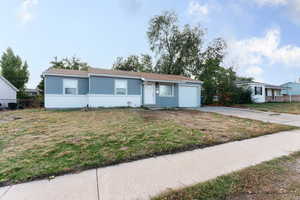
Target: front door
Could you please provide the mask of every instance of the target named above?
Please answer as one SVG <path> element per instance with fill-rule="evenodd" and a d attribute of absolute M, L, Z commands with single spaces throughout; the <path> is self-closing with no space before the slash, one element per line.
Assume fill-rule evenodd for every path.
<path fill-rule="evenodd" d="M 155 103 L 155 84 L 147 84 L 145 85 L 144 86 L 144 104 L 147 105 L 154 105 Z"/>

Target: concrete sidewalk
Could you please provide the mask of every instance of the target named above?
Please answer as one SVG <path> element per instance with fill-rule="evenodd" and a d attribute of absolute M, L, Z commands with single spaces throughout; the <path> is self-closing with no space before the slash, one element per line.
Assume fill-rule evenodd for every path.
<path fill-rule="evenodd" d="M 212 112 L 230 116 L 235 116 L 237 117 L 251 119 L 280 124 L 300 127 L 300 115 L 288 114 L 282 113 L 266 112 L 248 109 L 234 108 L 230 107 L 212 106 L 205 106 L 198 109 L 199 110 L 205 112 Z"/>
<path fill-rule="evenodd" d="M 126 200 L 147 199 L 171 188 L 174 189 L 191 185 L 201 182 L 253 165 L 300 150 L 300 130 L 289 131 L 236 142 L 229 143 L 208 148 L 170 155 L 136 161 L 109 167 L 86 171 L 79 174 L 66 175 L 58 177 L 50 181 L 44 180 L 0 188 L 0 199 L 3 200 L 103 200 Z"/>

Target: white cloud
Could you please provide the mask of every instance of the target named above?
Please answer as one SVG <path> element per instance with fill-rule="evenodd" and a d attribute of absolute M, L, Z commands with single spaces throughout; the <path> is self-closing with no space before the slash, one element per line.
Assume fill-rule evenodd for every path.
<path fill-rule="evenodd" d="M 19 20 L 24 24 L 28 23 L 29 22 L 33 19 L 33 10 L 36 5 L 37 7 L 38 1 L 39 0 L 22 0 L 22 1 L 18 15 Z"/>
<path fill-rule="evenodd" d="M 207 4 L 200 4 L 200 3 L 196 1 L 192 1 L 189 3 L 188 12 L 191 16 L 197 16 L 201 17 L 206 16 L 209 14 L 209 9 Z"/>
<path fill-rule="evenodd" d="M 264 72 L 263 67 L 270 66 L 275 64 L 279 66 L 294 67 L 300 67 L 300 47 L 291 45 L 280 46 L 280 40 L 281 34 L 279 29 L 275 28 L 267 31 L 263 37 L 255 37 L 247 39 L 241 40 L 235 40 L 229 41 L 229 51 L 227 59 L 225 63 L 233 62 L 237 64 L 239 68 L 239 72 L 243 75 L 249 76 L 253 76 L 258 79 L 262 79 L 263 73 Z"/>
<path fill-rule="evenodd" d="M 289 0 L 254 0 L 257 4 L 261 6 L 265 6 L 268 5 L 266 6 L 281 5 L 285 5 L 287 4 Z"/>
<path fill-rule="evenodd" d="M 294 22 L 298 24 L 300 24 L 300 19 L 299 21 L 300 15 L 300 0 L 251 0 L 254 2 L 258 5 L 261 6 L 276 6 L 282 8 L 284 13 Z"/>

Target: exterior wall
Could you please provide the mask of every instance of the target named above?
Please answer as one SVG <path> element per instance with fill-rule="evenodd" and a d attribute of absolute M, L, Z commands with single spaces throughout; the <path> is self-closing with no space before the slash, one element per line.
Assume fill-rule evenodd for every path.
<path fill-rule="evenodd" d="M 88 95 L 89 102 L 89 106 L 97 108 L 98 107 L 141 107 L 142 105 L 142 99 L 141 95 L 131 95 L 123 96 L 107 95 L 103 95 L 92 94 Z"/>
<path fill-rule="evenodd" d="M 90 79 L 90 94 L 95 94 L 110 95 L 114 95 L 115 84 L 115 80 L 121 79 L 123 80 L 127 80 L 128 86 L 127 91 L 128 89 L 128 95 L 141 95 L 141 91 L 142 81 L 137 79 L 131 79 L 117 78 L 105 77 L 91 76 Z"/>
<path fill-rule="evenodd" d="M 272 89 L 266 89 L 267 93 L 266 96 L 271 97 L 272 97 Z"/>
<path fill-rule="evenodd" d="M 178 93 L 179 95 L 178 88 L 178 84 L 173 84 L 174 86 L 174 95 L 171 97 L 165 97 L 159 96 L 159 83 L 157 83 L 156 86 L 156 105 L 160 107 L 179 107 L 179 102 Z"/>
<path fill-rule="evenodd" d="M 286 89 L 282 91 L 282 94 L 287 95 L 300 95 L 300 83 L 292 82 L 287 83 L 280 86 L 284 87 L 289 87 L 289 89 Z"/>
<path fill-rule="evenodd" d="M 91 107 L 128 107 L 126 106 L 135 107 L 140 107 L 142 103 L 141 87 L 142 81 L 137 79 L 126 79 L 128 84 L 128 89 L 127 87 L 128 94 L 124 96 L 118 95 L 114 95 L 114 87 L 115 79 L 123 79 L 119 78 L 99 77 L 93 76 L 89 78 L 64 77 L 56 76 L 45 76 L 45 108 L 80 108 L 88 106 Z M 78 80 L 78 95 L 63 95 L 63 79 L 71 79 L 69 78 Z"/>
<path fill-rule="evenodd" d="M 250 85 L 250 86 L 252 93 L 252 98 L 255 103 L 264 103 L 266 100 L 266 93 L 265 86 L 262 84 L 258 84 L 254 83 Z M 255 95 L 255 87 L 262 87 L 262 95 Z"/>
<path fill-rule="evenodd" d="M 89 88 L 89 79 L 87 78 L 66 77 L 55 76 L 46 76 L 45 79 L 45 94 L 63 94 L 63 79 L 74 79 L 78 80 L 78 95 L 83 95 L 88 94 Z"/>
<path fill-rule="evenodd" d="M 8 103 L 16 103 L 16 91 L 0 78 L 0 101 L 1 105 L 0 107 L 7 107 L 8 105 Z"/>
<path fill-rule="evenodd" d="M 88 96 L 86 95 L 71 95 L 53 94 L 45 94 L 45 107 L 48 108 L 54 108 L 52 109 L 59 108 L 82 108 L 87 106 L 89 102 L 88 101 Z"/>

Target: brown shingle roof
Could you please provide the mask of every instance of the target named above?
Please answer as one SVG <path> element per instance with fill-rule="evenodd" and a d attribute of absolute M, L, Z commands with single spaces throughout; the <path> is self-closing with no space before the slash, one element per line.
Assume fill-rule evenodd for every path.
<path fill-rule="evenodd" d="M 123 76 L 139 78 L 149 80 L 174 81 L 192 81 L 201 82 L 190 78 L 178 75 L 170 75 L 154 73 L 137 72 L 133 72 L 117 70 L 113 70 L 96 68 L 89 68 L 88 71 L 71 70 L 61 69 L 49 68 L 48 70 L 43 73 L 46 74 L 67 75 L 73 76 L 71 75 L 80 76 L 88 76 L 89 74 L 102 75 L 106 75 Z"/>

